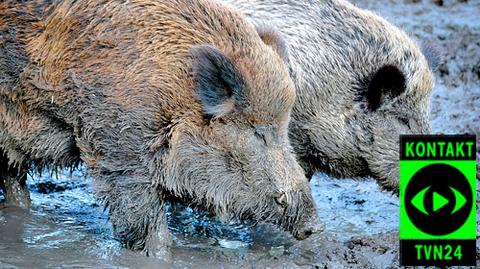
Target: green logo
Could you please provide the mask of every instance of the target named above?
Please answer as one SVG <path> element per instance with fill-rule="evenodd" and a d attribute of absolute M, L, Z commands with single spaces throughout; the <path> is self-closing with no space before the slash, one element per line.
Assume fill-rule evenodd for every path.
<path fill-rule="evenodd" d="M 430 215 L 429 214 L 425 209 L 424 202 L 426 192 L 431 188 L 431 186 L 424 189 L 420 192 L 413 198 L 411 202 L 414 207 L 418 210 L 426 215 Z M 435 212 L 442 208 L 449 203 L 449 200 L 436 192 L 433 192 L 433 211 Z M 456 203 L 456 205 L 455 210 L 451 213 L 453 214 L 466 203 L 466 199 L 457 191 L 455 189 L 451 188 L 455 193 L 456 198 L 457 197 L 462 197 L 458 200 L 462 199 L 461 202 Z"/>
<path fill-rule="evenodd" d="M 400 257 L 401 265 L 408 266 L 476 266 L 476 161 L 475 136 L 430 136 L 426 135 L 418 136 L 401 136 L 400 161 L 400 232 L 401 250 Z"/>

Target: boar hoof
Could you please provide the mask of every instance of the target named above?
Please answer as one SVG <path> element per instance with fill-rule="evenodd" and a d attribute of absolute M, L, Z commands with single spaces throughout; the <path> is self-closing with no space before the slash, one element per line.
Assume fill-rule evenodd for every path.
<path fill-rule="evenodd" d="M 26 183 L 27 177 L 27 173 L 22 169 L 15 168 L 10 166 L 5 159 L 0 156 L 0 188 L 3 192 L 5 200 L 5 205 L 12 206 L 16 206 L 24 208 L 29 208 L 31 203 L 29 191 Z"/>
<path fill-rule="evenodd" d="M 161 244 L 157 245 L 150 245 L 146 246 L 144 251 L 145 253 L 148 257 L 153 257 L 157 259 L 161 260 L 165 262 L 170 263 L 173 261 L 171 250 L 169 245 Z"/>
<path fill-rule="evenodd" d="M 167 227 L 166 228 L 166 223 L 162 223 L 162 224 L 158 231 L 151 234 L 146 241 L 144 251 L 147 256 L 156 258 L 164 261 L 168 263 L 173 262 L 171 250 L 172 239 Z"/>

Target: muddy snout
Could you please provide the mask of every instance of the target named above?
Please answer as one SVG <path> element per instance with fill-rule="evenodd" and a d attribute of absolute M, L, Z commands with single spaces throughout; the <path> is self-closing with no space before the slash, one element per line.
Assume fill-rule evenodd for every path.
<path fill-rule="evenodd" d="M 284 227 L 298 240 L 304 240 L 313 234 L 322 232 L 324 229 L 324 225 L 318 218 L 314 201 L 309 192 L 295 191 L 289 192 L 277 193 L 274 198 L 277 205 L 283 211 L 284 219 Z"/>
<path fill-rule="evenodd" d="M 293 230 L 293 236 L 298 240 L 303 240 L 309 237 L 314 234 L 321 233 L 324 229 L 324 224 L 315 217 L 311 220 L 308 221 L 298 229 Z"/>

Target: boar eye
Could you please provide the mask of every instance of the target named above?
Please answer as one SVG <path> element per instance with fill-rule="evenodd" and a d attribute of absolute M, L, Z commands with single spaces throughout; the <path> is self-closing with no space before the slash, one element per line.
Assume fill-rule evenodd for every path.
<path fill-rule="evenodd" d="M 266 146 L 267 144 L 267 143 L 265 135 L 257 130 L 256 129 L 254 133 L 257 138 L 262 140 Z"/>
<path fill-rule="evenodd" d="M 405 117 L 399 117 L 398 120 L 403 124 L 409 128 L 410 128 L 410 122 L 409 118 Z"/>

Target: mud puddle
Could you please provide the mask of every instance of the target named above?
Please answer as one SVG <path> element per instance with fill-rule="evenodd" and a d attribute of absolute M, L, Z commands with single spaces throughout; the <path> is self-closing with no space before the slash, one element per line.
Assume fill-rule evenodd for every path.
<path fill-rule="evenodd" d="M 351 236 L 371 235 L 395 230 L 398 225 L 398 198 L 389 192 L 381 191 L 373 180 L 360 181 L 335 179 L 322 174 L 317 175 L 312 181 L 313 193 L 318 206 L 318 214 L 325 223 L 326 231 L 322 234 L 301 242 L 297 241 L 287 234 L 267 225 L 250 227 L 245 224 L 226 223 L 210 218 L 203 212 L 179 205 L 170 205 L 168 216 L 169 225 L 174 237 L 173 264 L 169 264 L 126 250 L 113 238 L 111 226 L 101 204 L 94 197 L 90 179 L 80 171 L 75 171 L 71 174 L 67 172 L 59 174 L 57 179 L 49 175 L 35 175 L 28 180 L 34 206 L 28 211 L 12 207 L 0 208 L 0 268 L 163 268 L 173 266 L 177 268 L 203 268 L 208 267 L 227 268 L 245 266 L 303 268 L 315 267 L 333 248 L 337 252 L 345 252 L 352 251 L 355 242 L 350 240 Z M 330 263 L 345 257 L 330 257 Z"/>

